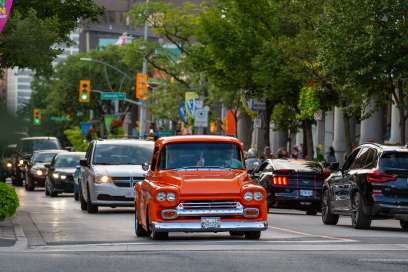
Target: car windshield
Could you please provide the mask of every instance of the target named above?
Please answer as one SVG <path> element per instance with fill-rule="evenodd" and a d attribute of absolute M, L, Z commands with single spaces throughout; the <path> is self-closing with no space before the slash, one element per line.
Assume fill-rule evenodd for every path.
<path fill-rule="evenodd" d="M 60 147 L 57 141 L 52 139 L 45 139 L 43 140 L 27 140 L 23 141 L 22 146 L 22 152 L 25 153 L 32 153 L 33 151 L 40 150 L 60 149 Z"/>
<path fill-rule="evenodd" d="M 33 156 L 32 161 L 33 164 L 38 163 L 46 163 L 51 162 L 53 158 L 56 154 L 57 153 L 38 153 Z"/>
<path fill-rule="evenodd" d="M 65 155 L 58 155 L 55 159 L 54 167 L 57 168 L 74 168 L 79 165 L 80 161 L 80 160 L 84 158 L 84 155 L 73 155 L 69 154 Z"/>
<path fill-rule="evenodd" d="M 408 168 L 408 153 L 404 152 L 393 152 L 391 153 L 384 153 L 381 158 L 380 161 L 380 168 L 385 171 L 388 170 L 407 170 Z"/>
<path fill-rule="evenodd" d="M 96 145 L 94 155 L 93 164 L 112 165 L 142 165 L 142 164 L 150 161 L 153 151 L 153 143 L 149 144 L 100 144 Z"/>
<path fill-rule="evenodd" d="M 240 169 L 244 169 L 243 157 L 241 150 L 237 144 L 231 143 L 199 143 L 195 142 L 193 143 L 183 143 L 167 144 L 160 157 L 160 169 L 172 169 L 205 168 L 221 168 Z"/>

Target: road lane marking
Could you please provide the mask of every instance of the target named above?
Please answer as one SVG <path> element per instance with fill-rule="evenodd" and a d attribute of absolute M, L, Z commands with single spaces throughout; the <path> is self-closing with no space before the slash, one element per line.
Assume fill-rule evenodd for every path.
<path fill-rule="evenodd" d="M 363 259 L 358 259 L 358 261 L 363 262 L 374 262 L 387 263 L 391 264 L 392 263 L 397 263 L 408 264 L 408 260 L 406 259 L 390 259 L 372 258 L 361 258 Z"/>
<path fill-rule="evenodd" d="M 318 237 L 333 240 L 337 240 L 347 242 L 356 242 L 356 240 L 349 239 L 337 237 L 332 236 L 320 235 L 313 234 L 309 233 L 302 232 L 290 229 L 277 227 L 270 226 L 267 228 L 272 229 L 274 229 L 290 233 L 310 237 Z"/>

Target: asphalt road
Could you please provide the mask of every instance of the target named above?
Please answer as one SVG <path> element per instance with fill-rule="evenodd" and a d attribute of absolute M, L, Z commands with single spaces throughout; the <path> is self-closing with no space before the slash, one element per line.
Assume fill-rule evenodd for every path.
<path fill-rule="evenodd" d="M 20 198 L 20 206 L 16 220 L 22 226 L 29 245 L 29 249 L 20 249 L 14 253 L 0 250 L 0 271 L 129 271 L 135 269 L 139 271 L 277 271 L 346 271 L 408 271 L 408 234 L 400 230 L 398 220 L 373 221 L 373 227 L 369 230 L 356 230 L 351 227 L 350 218 L 342 218 L 337 226 L 326 226 L 322 224 L 320 216 L 307 216 L 303 212 L 291 210 L 270 210 L 269 221 L 269 229 L 263 233 L 260 241 L 249 241 L 239 238 L 232 238 L 226 233 L 208 234 L 171 234 L 169 241 L 154 241 L 144 238 L 136 238 L 133 231 L 133 210 L 125 208 L 102 208 L 98 214 L 88 214 L 80 210 L 79 203 L 74 201 L 72 195 L 64 195 L 56 198 L 46 197 L 43 191 L 27 192 L 18 187 L 17 191 Z"/>

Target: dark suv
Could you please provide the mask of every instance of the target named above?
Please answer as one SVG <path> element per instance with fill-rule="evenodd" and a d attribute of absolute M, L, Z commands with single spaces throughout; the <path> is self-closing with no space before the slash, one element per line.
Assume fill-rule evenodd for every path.
<path fill-rule="evenodd" d="M 22 186 L 25 178 L 25 167 L 28 161 L 31 160 L 34 151 L 45 150 L 53 150 L 58 149 L 58 150 L 62 149 L 61 145 L 56 137 L 28 137 L 27 138 L 23 138 L 17 143 L 16 154 L 14 161 L 14 169 L 12 177 L 12 181 L 13 185 L 17 185 Z"/>
<path fill-rule="evenodd" d="M 322 217 L 323 223 L 331 225 L 337 224 L 340 215 L 351 215 L 352 223 L 353 227 L 361 229 L 369 228 L 373 219 L 399 219 L 403 230 L 408 231 L 408 149 L 405 147 L 389 146 L 374 144 L 363 144 L 354 150 L 348 157 L 342 169 L 338 169 L 338 164 L 333 166 L 335 171 L 330 177 L 326 179 L 323 187 L 322 208 Z"/>

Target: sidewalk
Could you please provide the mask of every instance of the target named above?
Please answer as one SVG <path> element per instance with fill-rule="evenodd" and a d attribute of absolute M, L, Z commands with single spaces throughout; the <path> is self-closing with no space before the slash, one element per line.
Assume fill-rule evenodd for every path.
<path fill-rule="evenodd" d="M 10 247 L 15 245 L 17 239 L 15 233 L 13 219 L 10 219 L 10 218 L 3 221 L 0 221 L 0 247 Z"/>

